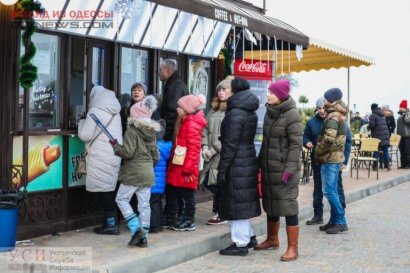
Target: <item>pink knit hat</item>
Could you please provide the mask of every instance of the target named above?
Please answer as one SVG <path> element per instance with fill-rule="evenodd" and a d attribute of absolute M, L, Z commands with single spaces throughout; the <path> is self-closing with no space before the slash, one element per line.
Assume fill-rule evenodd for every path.
<path fill-rule="evenodd" d="M 288 99 L 289 95 L 290 89 L 289 81 L 285 79 L 281 79 L 283 80 L 280 80 L 270 84 L 269 88 L 268 88 L 270 92 L 271 93 L 277 96 L 280 101 L 284 101 Z"/>
<path fill-rule="evenodd" d="M 135 119 L 146 118 L 151 118 L 153 112 L 157 109 L 158 105 L 157 101 L 154 96 L 150 95 L 146 97 L 141 101 L 136 103 L 130 108 L 130 113 L 131 117 Z"/>
<path fill-rule="evenodd" d="M 180 107 L 189 114 L 195 113 L 196 112 L 204 108 L 206 102 L 206 98 L 201 94 L 197 95 L 188 95 L 181 97 L 178 101 L 178 106 Z"/>

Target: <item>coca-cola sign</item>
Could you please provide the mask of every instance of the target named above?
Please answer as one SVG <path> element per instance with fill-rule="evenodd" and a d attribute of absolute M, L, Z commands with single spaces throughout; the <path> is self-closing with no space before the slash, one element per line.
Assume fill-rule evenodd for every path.
<path fill-rule="evenodd" d="M 274 75 L 272 68 L 272 62 L 263 61 L 255 60 L 250 60 L 236 59 L 234 65 L 234 74 L 237 76 L 251 77 L 272 78 L 272 75 Z"/>

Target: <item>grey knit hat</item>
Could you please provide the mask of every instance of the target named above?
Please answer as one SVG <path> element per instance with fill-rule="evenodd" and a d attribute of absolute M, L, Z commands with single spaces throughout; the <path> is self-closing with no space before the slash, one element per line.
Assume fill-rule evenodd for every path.
<path fill-rule="evenodd" d="M 323 108 L 324 106 L 324 97 L 321 97 L 317 99 L 316 104 L 316 108 Z"/>

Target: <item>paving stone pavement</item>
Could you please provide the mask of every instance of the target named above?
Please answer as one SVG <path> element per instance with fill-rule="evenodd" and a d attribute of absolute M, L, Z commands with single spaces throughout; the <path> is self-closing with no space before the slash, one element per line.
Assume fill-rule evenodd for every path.
<path fill-rule="evenodd" d="M 347 216 L 349 231 L 345 233 L 336 235 L 329 235 L 318 230 L 318 226 L 307 226 L 301 222 L 301 231 L 299 245 L 299 257 L 296 262 L 279 262 L 280 255 L 286 250 L 286 237 L 284 228 L 280 230 L 281 246 L 279 250 L 261 251 L 250 251 L 247 257 L 232 257 L 222 256 L 215 252 L 179 265 L 160 271 L 162 273 L 188 273 L 216 272 L 220 273 L 229 272 L 245 272 L 250 273 L 265 272 L 302 272 L 306 273 L 313 272 L 355 272 L 406 273 L 410 271 L 410 183 L 405 183 L 348 205 Z M 260 236 L 257 240 L 263 240 L 266 236 Z M 327 212 L 325 219 L 330 216 Z"/>
<path fill-rule="evenodd" d="M 149 247 L 144 249 L 136 247 L 131 248 L 126 245 L 131 236 L 124 222 L 120 224 L 121 236 L 105 236 L 94 234 L 91 227 L 79 230 L 61 233 L 56 236 L 48 235 L 34 238 L 27 242 L 20 242 L 16 247 L 88 247 L 92 248 L 92 259 L 93 272 L 106 273 L 134 272 L 138 273 L 153 272 L 180 264 L 213 252 L 230 244 L 229 227 L 225 225 L 221 226 L 208 226 L 204 224 L 212 215 L 212 201 L 197 203 L 196 218 L 197 230 L 193 232 L 178 232 L 167 230 L 161 233 L 149 235 Z M 374 172 L 367 179 L 367 171 L 361 169 L 359 179 L 351 178 L 349 173 L 343 174 L 346 197 L 348 204 L 348 218 L 356 205 L 353 202 L 374 194 L 378 195 L 386 189 L 395 188 L 403 183 L 410 184 L 410 170 L 399 170 L 395 169 L 390 172 L 382 170 L 378 181 Z M 229 264 L 236 263 L 245 267 L 249 264 L 255 264 L 254 268 L 249 268 L 241 272 L 273 272 L 278 265 L 286 272 L 295 272 L 288 269 L 297 264 L 303 267 L 302 262 L 298 261 L 294 264 L 284 265 L 277 262 L 284 248 L 283 244 L 281 251 L 273 253 L 258 253 L 257 257 L 253 252 L 247 257 L 242 259 L 220 259 L 219 255 L 213 254 L 216 260 L 229 263 L 220 265 L 209 263 L 195 268 L 204 272 L 235 272 L 239 268 L 231 268 Z M 303 225 L 302 234 L 301 261 L 309 262 L 313 268 L 325 268 L 314 272 L 336 272 L 320 259 L 321 254 L 316 251 L 324 247 L 320 244 L 321 240 L 327 239 L 326 235 L 322 234 L 314 228 L 314 238 L 318 241 L 307 244 L 305 236 L 309 237 L 309 228 Z M 312 203 L 313 181 L 310 183 L 301 185 L 298 200 L 300 207 L 300 217 L 302 223 L 313 214 Z M 266 216 L 264 212 L 262 215 L 251 220 L 256 234 L 261 235 L 266 233 Z M 338 243 L 337 250 L 349 250 L 353 253 L 361 251 L 344 244 L 344 239 L 351 238 L 344 235 L 326 243 L 333 246 Z M 349 222 L 352 236 L 356 233 L 357 224 Z M 329 257 L 333 259 L 339 257 L 339 251 L 333 251 Z M 369 221 L 367 215 L 355 221 L 359 223 Z M 259 263 L 255 259 L 263 259 L 265 256 L 266 261 Z M 350 263 L 345 265 L 340 262 L 340 268 L 346 268 Z M 410 207 L 402 203 L 399 207 Z M 0 272 L 4 272 L 0 261 Z M 366 272 L 378 272 L 378 270 L 370 270 Z M 0 258 L 5 254 L 0 252 Z M 380 225 L 377 221 L 374 225 Z M 183 266 L 179 270 L 183 271 Z M 406 272 L 401 270 L 396 272 Z"/>

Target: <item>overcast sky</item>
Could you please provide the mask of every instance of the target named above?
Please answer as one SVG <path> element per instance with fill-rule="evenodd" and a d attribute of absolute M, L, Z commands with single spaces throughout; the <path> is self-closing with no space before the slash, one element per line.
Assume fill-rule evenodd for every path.
<path fill-rule="evenodd" d="M 308 0 L 280 1 L 266 0 L 267 15 L 281 20 L 295 27 L 307 35 L 335 45 L 373 58 L 376 65 L 368 67 L 351 68 L 350 76 L 351 110 L 356 103 L 356 111 L 360 111 L 362 115 L 370 111 L 370 106 L 374 101 L 380 105 L 389 104 L 391 109 L 396 113 L 401 100 L 406 99 L 410 102 L 410 0 L 383 1 L 361 0 L 330 1 L 326 0 Z M 292 95 L 297 99 L 300 95 L 307 95 L 309 99 L 309 105 L 313 107 L 316 99 L 328 89 L 334 87 L 340 87 L 344 94 L 344 99 L 347 99 L 347 68 L 296 73 L 300 86 L 292 91 Z M 262 0 L 251 1 L 260 6 Z"/>

